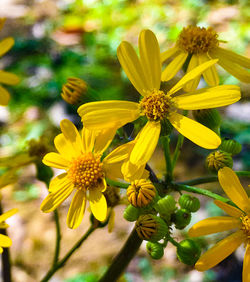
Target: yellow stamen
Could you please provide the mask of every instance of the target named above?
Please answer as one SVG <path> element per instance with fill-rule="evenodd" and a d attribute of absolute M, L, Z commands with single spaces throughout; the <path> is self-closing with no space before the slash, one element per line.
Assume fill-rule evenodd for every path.
<path fill-rule="evenodd" d="M 100 160 L 100 156 L 95 156 L 91 153 L 86 153 L 73 160 L 70 167 L 68 172 L 68 176 L 72 181 L 76 189 L 81 190 L 86 190 L 97 185 L 102 179 L 104 175 L 102 168 L 103 165 Z"/>
<path fill-rule="evenodd" d="M 153 92 L 147 95 L 140 101 L 141 111 L 145 114 L 148 119 L 154 121 L 161 120 L 167 117 L 168 114 L 171 106 L 170 96 L 166 95 L 163 91 L 159 90 L 154 90 Z"/>
<path fill-rule="evenodd" d="M 180 34 L 177 42 L 177 46 L 183 50 L 189 53 L 194 54 L 198 54 L 205 53 L 219 45 L 219 43 L 218 38 L 217 40 L 218 35 L 211 27 L 207 28 L 207 29 L 203 27 L 203 28 L 195 26 L 188 26 L 187 28 L 183 28 L 182 32 Z"/>
<path fill-rule="evenodd" d="M 250 218 L 247 214 L 246 216 L 243 216 L 240 218 L 242 222 L 242 225 L 241 230 L 246 234 L 248 239 L 250 239 Z"/>

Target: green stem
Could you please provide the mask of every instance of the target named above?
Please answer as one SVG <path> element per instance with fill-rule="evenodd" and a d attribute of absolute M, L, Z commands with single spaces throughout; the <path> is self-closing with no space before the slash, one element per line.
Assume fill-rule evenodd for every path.
<path fill-rule="evenodd" d="M 217 175 L 210 175 L 212 176 L 202 177 L 185 181 L 179 182 L 177 184 L 194 185 L 207 183 L 214 182 L 218 181 L 218 179 Z M 250 172 L 246 171 L 239 171 L 234 173 L 238 174 L 237 175 L 237 176 L 241 176 L 250 177 Z"/>
<path fill-rule="evenodd" d="M 53 264 L 52 266 L 54 267 L 57 263 L 59 258 L 60 250 L 61 235 L 60 230 L 60 225 L 58 212 L 56 209 L 54 212 L 54 216 L 56 227 L 56 244 L 55 251 L 54 255 Z"/>
<path fill-rule="evenodd" d="M 143 240 L 139 238 L 135 229 L 136 228 L 134 228 L 126 242 L 118 254 L 113 260 L 109 268 L 108 269 L 100 279 L 99 282 L 106 282 L 117 281 L 118 279 L 125 270 L 129 263 L 135 255 L 139 248 Z"/>
<path fill-rule="evenodd" d="M 168 241 L 172 243 L 174 246 L 178 247 L 179 243 L 173 239 L 173 238 L 169 236 L 168 239 Z"/>
<path fill-rule="evenodd" d="M 10 282 L 12 281 L 11 276 L 11 268 L 10 257 L 9 248 L 3 248 L 2 259 L 2 276 L 3 282 Z M 6 229 L 0 229 L 0 234 L 7 236 L 7 232 Z M 2 204 L 0 199 L 0 214 L 3 214 Z"/>
<path fill-rule="evenodd" d="M 108 185 L 117 187 L 127 189 L 130 184 L 126 183 L 123 183 L 109 179 L 106 179 Z"/>
<path fill-rule="evenodd" d="M 172 172 L 173 174 L 173 168 L 171 159 L 170 148 L 170 140 L 169 136 L 163 136 L 163 143 L 164 153 L 166 164 L 166 179 L 167 183 L 171 182 L 173 178 Z"/>
<path fill-rule="evenodd" d="M 76 243 L 64 257 L 54 265 L 52 267 L 41 281 L 41 282 L 45 282 L 49 281 L 49 280 L 57 270 L 61 268 L 67 261 L 71 256 L 81 245 L 88 237 L 96 228 L 92 225 L 91 225 L 89 229 L 87 231 Z"/>

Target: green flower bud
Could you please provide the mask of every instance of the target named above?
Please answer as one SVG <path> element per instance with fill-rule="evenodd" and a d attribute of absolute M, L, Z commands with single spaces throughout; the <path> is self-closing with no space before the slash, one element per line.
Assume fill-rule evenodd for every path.
<path fill-rule="evenodd" d="M 141 239 L 153 242 L 156 242 L 162 239 L 169 232 L 168 227 L 164 220 L 157 216 L 150 214 L 146 214 L 148 215 L 141 215 L 138 219 L 135 226 L 137 231 L 138 235 Z"/>
<path fill-rule="evenodd" d="M 183 194 L 179 199 L 179 204 L 182 209 L 185 209 L 189 211 L 190 212 L 194 212 L 198 211 L 200 207 L 200 203 L 199 199 L 193 196 L 187 194 Z"/>
<path fill-rule="evenodd" d="M 200 246 L 194 241 L 190 239 L 186 239 L 182 241 L 181 241 L 178 246 L 177 249 L 177 256 L 179 260 L 185 264 L 189 265 L 193 265 L 196 263 L 200 256 L 201 252 Z"/>
<path fill-rule="evenodd" d="M 226 166 L 232 168 L 233 164 L 233 161 L 230 153 L 229 153 L 219 150 L 212 152 L 207 156 L 206 161 L 206 166 L 210 172 L 216 172 L 220 169 Z"/>
<path fill-rule="evenodd" d="M 239 154 L 240 153 L 242 149 L 242 145 L 238 142 L 236 140 L 224 138 L 223 140 L 222 138 L 222 142 L 220 146 L 219 145 L 219 149 L 228 153 L 231 153 L 233 155 Z"/>
<path fill-rule="evenodd" d="M 175 227 L 178 229 L 182 229 L 184 228 L 190 223 L 191 219 L 191 214 L 188 210 L 184 209 L 179 209 L 174 215 L 174 219 Z"/>
<path fill-rule="evenodd" d="M 148 253 L 151 257 L 151 258 L 156 259 L 161 259 L 163 257 L 164 253 L 164 249 L 162 245 L 162 244 L 156 242 L 156 243 L 151 242 L 147 242 L 146 248 Z"/>
<path fill-rule="evenodd" d="M 140 214 L 140 213 L 139 209 L 131 205 L 129 205 L 125 208 L 124 212 L 123 217 L 128 221 L 132 222 L 137 220 Z"/>
<path fill-rule="evenodd" d="M 204 109 L 202 110 L 196 110 L 192 111 L 193 116 L 195 119 L 197 121 L 214 131 L 219 134 L 219 130 L 221 122 L 221 117 L 218 110 L 216 109 Z"/>
<path fill-rule="evenodd" d="M 160 213 L 160 215 L 168 215 L 174 212 L 176 208 L 176 203 L 174 197 L 172 195 L 168 195 L 163 198 L 162 198 L 156 203 L 154 207 L 156 211 Z"/>

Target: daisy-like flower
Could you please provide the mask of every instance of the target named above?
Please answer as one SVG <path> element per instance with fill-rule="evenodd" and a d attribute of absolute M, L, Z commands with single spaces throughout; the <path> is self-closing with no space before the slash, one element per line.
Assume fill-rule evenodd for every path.
<path fill-rule="evenodd" d="M 8 104 L 10 97 L 9 93 L 1 84 L 14 85 L 15 85 L 19 82 L 19 78 L 14 74 L 1 70 L 0 69 L 0 105 L 4 106 Z M 0 41 L 0 57 L 10 50 L 14 43 L 14 40 L 11 36 Z M 5 18 L 0 18 L 0 32 L 3 27 L 5 22 Z"/>
<path fill-rule="evenodd" d="M 0 216 L 0 229 L 5 229 L 9 227 L 9 225 L 5 223 L 5 220 L 15 214 L 19 210 L 15 209 L 12 209 L 8 211 L 1 215 Z M 6 235 L 0 234 L 0 253 L 4 252 L 3 251 L 3 247 L 10 247 L 12 244 L 12 240 Z"/>
<path fill-rule="evenodd" d="M 45 198 L 41 205 L 41 210 L 47 213 L 53 211 L 75 191 L 67 216 L 67 223 L 68 227 L 73 229 L 79 226 L 84 215 L 86 200 L 88 199 L 90 203 L 90 208 L 95 218 L 100 221 L 106 220 L 107 214 L 107 203 L 103 193 L 106 189 L 106 182 L 105 178 L 116 180 L 123 177 L 121 173 L 121 165 L 123 160 L 127 158 L 127 153 L 118 148 L 102 159 L 102 155 L 111 142 L 115 134 L 116 130 L 112 129 L 93 131 L 83 128 L 81 136 L 76 128 L 70 121 L 65 119 L 60 124 L 62 133 L 55 137 L 54 143 L 56 148 L 59 153 L 52 152 L 45 155 L 43 159 L 43 163 L 52 167 L 66 170 L 66 172 L 57 176 L 50 182 L 49 189 L 50 194 Z"/>
<path fill-rule="evenodd" d="M 250 68 L 250 59 L 223 48 L 219 46 L 221 41 L 218 39 L 218 35 L 210 26 L 208 29 L 195 26 L 188 26 L 182 30 L 174 47 L 166 51 L 161 54 L 161 61 L 163 62 L 172 57 L 173 57 L 172 62 L 168 64 L 162 74 L 162 80 L 167 81 L 173 78 L 182 67 L 189 55 L 192 56 L 188 65 L 187 73 L 199 65 L 212 59 L 219 59 L 218 64 L 228 72 L 241 81 L 248 83 L 250 82 L 250 73 L 244 68 Z M 219 84 L 219 77 L 215 66 L 212 66 L 205 70 L 191 82 L 184 86 L 184 90 L 189 91 L 193 91 L 197 88 L 201 75 L 202 74 L 208 85 L 215 86 Z"/>
<path fill-rule="evenodd" d="M 196 223 L 189 231 L 189 236 L 196 237 L 234 229 L 238 230 L 216 244 L 210 249 L 202 255 L 195 265 L 195 268 L 200 271 L 205 271 L 215 266 L 236 250 L 244 242 L 246 246 L 246 251 L 243 264 L 243 282 L 250 282 L 250 246 L 249 242 L 250 236 L 250 201 L 236 174 L 229 167 L 225 167 L 219 170 L 218 175 L 219 182 L 227 196 L 234 202 L 237 207 L 234 207 L 221 201 L 215 200 L 215 204 L 228 214 L 230 216 L 221 216 L 209 218 Z"/>
<path fill-rule="evenodd" d="M 150 158 L 153 153 L 158 142 L 161 129 L 161 121 L 168 119 L 175 128 L 183 135 L 198 145 L 208 149 L 213 149 L 218 147 L 221 142 L 219 137 L 211 130 L 197 122 L 182 115 L 177 113 L 177 109 L 184 109 L 188 110 L 205 109 L 223 106 L 234 103 L 240 99 L 240 92 L 239 87 L 232 85 L 212 87 L 214 88 L 201 89 L 192 93 L 176 96 L 172 96 L 185 85 L 217 62 L 217 60 L 209 61 L 194 69 L 184 76 L 168 93 L 164 93 L 160 88 L 161 80 L 161 72 L 160 51 L 157 39 L 151 30 L 144 30 L 140 33 L 139 44 L 140 60 L 131 44 L 125 41 L 120 44 L 117 51 L 118 58 L 124 70 L 131 82 L 137 90 L 143 97 L 139 103 L 124 101 L 104 101 L 87 103 L 79 107 L 78 112 L 82 119 L 84 125 L 90 129 L 94 129 L 109 128 L 111 124 L 120 127 L 127 123 L 135 120 L 141 116 L 146 116 L 148 121 L 140 133 L 135 143 L 131 148 L 129 159 L 131 165 L 141 165 L 146 163 Z"/>

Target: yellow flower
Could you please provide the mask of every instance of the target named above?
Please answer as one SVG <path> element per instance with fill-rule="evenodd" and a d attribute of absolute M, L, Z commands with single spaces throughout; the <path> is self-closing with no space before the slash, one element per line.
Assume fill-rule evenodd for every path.
<path fill-rule="evenodd" d="M 54 141 L 56 149 L 59 153 L 52 152 L 45 155 L 43 159 L 43 163 L 52 167 L 66 170 L 66 172 L 55 177 L 50 183 L 49 190 L 50 194 L 45 198 L 41 205 L 42 212 L 50 212 L 56 209 L 62 202 L 66 200 L 73 191 L 76 190 L 70 206 L 67 218 L 67 224 L 69 228 L 77 228 L 80 224 L 84 215 L 86 199 L 90 201 L 90 209 L 97 220 L 104 221 L 107 215 L 107 203 L 103 193 L 106 189 L 106 182 L 105 177 L 114 180 L 122 178 L 121 169 L 122 162 L 127 156 L 126 152 L 123 156 L 123 151 L 116 150 L 112 152 L 102 160 L 102 155 L 113 139 L 116 130 L 112 129 L 93 131 L 83 128 L 81 136 L 76 128 L 70 121 L 65 119 L 60 124 L 62 134 L 57 135 Z"/>
<path fill-rule="evenodd" d="M 189 55 L 192 55 L 188 66 L 187 73 L 199 65 L 212 59 L 219 59 L 218 64 L 228 72 L 241 81 L 248 83 L 250 82 L 250 73 L 245 68 L 250 68 L 250 59 L 223 48 L 219 47 L 220 40 L 218 40 L 218 35 L 210 26 L 208 29 L 195 26 L 189 26 L 184 28 L 180 34 L 175 46 L 161 54 L 161 61 L 163 62 L 171 57 L 175 57 L 170 64 L 168 64 L 162 74 L 162 80 L 167 81 L 173 78 L 182 67 Z M 191 82 L 184 86 L 184 91 L 193 91 L 197 88 L 201 75 L 202 74 L 208 85 L 215 86 L 219 84 L 219 77 L 217 72 L 215 66 L 212 66 L 205 70 Z"/>
<path fill-rule="evenodd" d="M 19 82 L 19 78 L 14 74 L 0 70 L 0 82 L 1 84 L 14 85 L 18 83 Z M 14 43 L 14 40 L 11 36 L 0 41 L 0 57 L 4 55 L 12 47 Z M 3 87 L 0 84 L 0 105 L 4 106 L 8 104 L 10 96 L 8 91 Z M 5 18 L 0 18 L 0 32 L 5 22 Z"/>
<path fill-rule="evenodd" d="M 217 60 L 209 61 L 194 69 L 187 74 L 167 93 L 160 90 L 161 74 L 160 49 L 155 35 L 149 30 L 144 30 L 140 33 L 139 42 L 140 60 L 131 45 L 125 41 L 120 44 L 117 51 L 118 58 L 124 70 L 131 82 L 137 90 L 143 97 L 140 103 L 124 101 L 104 101 L 87 103 L 79 107 L 78 112 L 82 119 L 83 123 L 87 128 L 92 129 L 108 128 L 112 125 L 118 127 L 135 120 L 141 116 L 146 116 L 148 121 L 144 128 L 140 132 L 130 154 L 130 163 L 133 165 L 141 165 L 146 163 L 150 158 L 153 153 L 158 142 L 161 129 L 161 120 L 168 119 L 175 128 L 183 135 L 200 146 L 209 149 L 217 148 L 221 142 L 220 138 L 211 130 L 197 122 L 182 115 L 176 112 L 179 109 L 193 110 L 219 107 L 234 103 L 240 99 L 240 92 L 239 87 L 230 85 L 208 88 L 177 96 L 173 96 L 178 90 L 201 74 L 205 70 L 215 64 Z"/>
<path fill-rule="evenodd" d="M 15 214 L 19 210 L 15 209 L 12 209 L 1 215 L 0 216 L 0 229 L 4 229 L 8 227 L 8 223 L 7 225 L 4 221 L 8 218 Z M 8 236 L 1 234 L 0 235 L 0 253 L 4 252 L 3 251 L 3 247 L 10 247 L 12 245 L 12 241 L 11 240 Z"/>
<path fill-rule="evenodd" d="M 195 265 L 195 268 L 200 271 L 208 270 L 218 264 L 238 248 L 242 243 L 246 243 L 246 251 L 243 266 L 243 281 L 246 282 L 250 281 L 250 240 L 250 201 L 236 174 L 228 166 L 223 168 L 218 171 L 218 179 L 224 191 L 227 195 L 237 206 L 237 208 L 223 202 L 215 200 L 215 204 L 227 213 L 230 216 L 221 216 L 209 218 L 196 223 L 189 231 L 189 236 L 196 237 L 234 229 L 238 229 L 237 231 L 222 240 L 202 255 Z"/>

